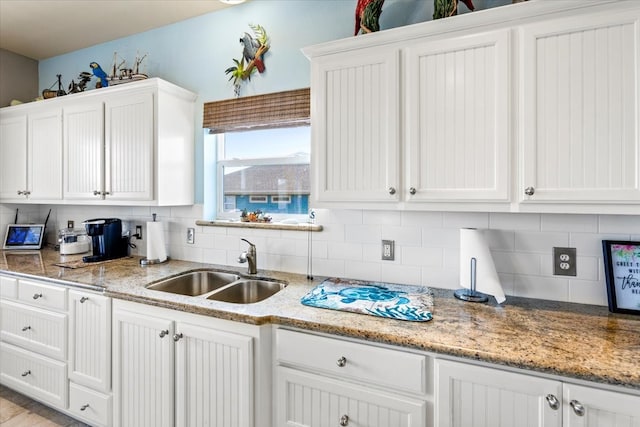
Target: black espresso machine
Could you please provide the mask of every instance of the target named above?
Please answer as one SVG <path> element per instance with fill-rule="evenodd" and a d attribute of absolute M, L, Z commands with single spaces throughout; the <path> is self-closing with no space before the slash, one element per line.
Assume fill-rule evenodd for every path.
<path fill-rule="evenodd" d="M 93 255 L 83 257 L 83 261 L 88 263 L 109 260 L 128 256 L 129 248 L 129 236 L 122 236 L 122 224 L 120 219 L 114 218 L 90 219 L 82 223 L 92 240 Z"/>

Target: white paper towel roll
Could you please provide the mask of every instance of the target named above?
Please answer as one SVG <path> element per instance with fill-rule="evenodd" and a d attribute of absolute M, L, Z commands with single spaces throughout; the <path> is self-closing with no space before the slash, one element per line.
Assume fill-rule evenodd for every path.
<path fill-rule="evenodd" d="M 167 258 L 164 235 L 163 224 L 162 222 L 147 222 L 147 260 L 157 260 L 160 262 L 164 262 Z"/>
<path fill-rule="evenodd" d="M 470 270 L 471 258 L 476 258 L 477 262 L 476 267 L 476 290 L 483 293 L 494 296 L 496 300 L 499 304 L 506 300 L 502 287 L 500 283 L 490 251 L 484 239 L 484 234 L 480 229 L 460 229 L 460 286 L 470 289 L 471 285 Z"/>

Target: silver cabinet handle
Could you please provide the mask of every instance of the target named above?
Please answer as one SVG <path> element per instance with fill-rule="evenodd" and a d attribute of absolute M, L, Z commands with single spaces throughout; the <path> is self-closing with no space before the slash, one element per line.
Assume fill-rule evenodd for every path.
<path fill-rule="evenodd" d="M 180 340 L 182 337 L 183 339 L 183 334 L 181 333 L 177 334 L 174 334 L 173 336 L 173 340 L 176 342 Z"/>
<path fill-rule="evenodd" d="M 530 196 L 532 196 L 535 192 L 535 191 L 534 187 L 526 187 L 524 191 L 525 195 Z"/>
<path fill-rule="evenodd" d="M 94 190 L 93 193 L 94 196 L 98 196 L 102 195 L 102 192 L 98 190 Z"/>
<path fill-rule="evenodd" d="M 585 412 L 585 408 L 579 401 L 575 400 L 570 400 L 570 405 L 574 412 L 577 416 L 584 416 Z"/>
<path fill-rule="evenodd" d="M 409 191 L 411 195 L 415 195 L 417 191 L 416 188 L 412 187 L 411 186 Z"/>
<path fill-rule="evenodd" d="M 85 404 L 80 407 L 80 411 L 84 411 L 91 405 L 87 404 Z"/>
<path fill-rule="evenodd" d="M 169 332 L 168 330 L 162 330 L 161 332 L 160 330 L 159 337 L 161 338 L 163 338 L 170 333 Z"/>
<path fill-rule="evenodd" d="M 24 326 L 22 329 L 23 332 L 25 332 L 31 329 L 31 327 L 29 326 Z"/>
<path fill-rule="evenodd" d="M 552 394 L 548 394 L 546 397 L 546 399 L 550 407 L 554 410 L 558 410 L 560 405 L 558 400 L 556 396 Z"/>
<path fill-rule="evenodd" d="M 112 193 L 108 192 L 102 192 L 102 195 L 106 195 L 104 196 L 109 195 Z"/>
<path fill-rule="evenodd" d="M 338 367 L 344 367 L 346 365 L 347 359 L 343 356 L 336 361 Z"/>
<path fill-rule="evenodd" d="M 19 195 L 23 195 L 24 193 L 24 191 L 18 190 L 17 193 Z"/>
<path fill-rule="evenodd" d="M 21 374 L 22 377 L 26 377 L 26 376 L 31 374 L 31 371 L 29 370 L 26 371 Z"/>
<path fill-rule="evenodd" d="M 22 193 L 26 196 L 27 196 L 31 194 L 31 192 L 27 190 L 26 190 Z"/>
<path fill-rule="evenodd" d="M 393 187 L 389 187 L 388 192 L 390 195 L 394 195 L 396 193 L 396 189 Z"/>
<path fill-rule="evenodd" d="M 89 297 L 87 297 L 83 296 L 82 298 L 81 296 L 80 303 L 83 303 L 87 301 L 88 299 L 89 301 Z"/>
<path fill-rule="evenodd" d="M 340 418 L 339 425 L 345 427 L 343 426 L 347 426 L 349 422 L 349 418 L 348 415 L 344 415 Z"/>
<path fill-rule="evenodd" d="M 37 293 L 33 295 L 33 299 L 36 300 L 43 297 L 43 294 L 41 293 Z"/>

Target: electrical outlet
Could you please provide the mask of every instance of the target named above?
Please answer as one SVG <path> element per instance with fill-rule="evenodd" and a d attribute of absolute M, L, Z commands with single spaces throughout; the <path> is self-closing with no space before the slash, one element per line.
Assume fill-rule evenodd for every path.
<path fill-rule="evenodd" d="M 140 225 L 136 225 L 136 238 L 137 240 L 141 240 L 143 239 L 142 234 L 142 226 Z"/>
<path fill-rule="evenodd" d="M 75 225 L 73 220 L 68 220 L 67 223 L 67 228 L 72 229 L 74 228 L 74 224 Z"/>
<path fill-rule="evenodd" d="M 382 260 L 394 260 L 394 241 L 392 240 L 382 240 Z"/>
<path fill-rule="evenodd" d="M 553 247 L 553 275 L 570 276 L 577 276 L 576 255 L 576 248 Z"/>
<path fill-rule="evenodd" d="M 193 228 L 187 228 L 187 235 L 186 242 L 189 244 L 194 244 L 195 238 L 195 229 Z"/>

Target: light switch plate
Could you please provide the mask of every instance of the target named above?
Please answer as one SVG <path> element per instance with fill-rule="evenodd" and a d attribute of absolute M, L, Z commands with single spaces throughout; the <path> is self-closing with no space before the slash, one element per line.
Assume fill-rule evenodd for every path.
<path fill-rule="evenodd" d="M 553 274 L 563 276 L 577 276 L 576 259 L 576 248 L 553 247 Z"/>
<path fill-rule="evenodd" d="M 382 260 L 394 260 L 394 241 L 392 240 L 382 240 Z"/>
<path fill-rule="evenodd" d="M 187 244 L 194 244 L 195 238 L 195 229 L 193 228 L 187 228 L 187 236 L 186 240 Z"/>

